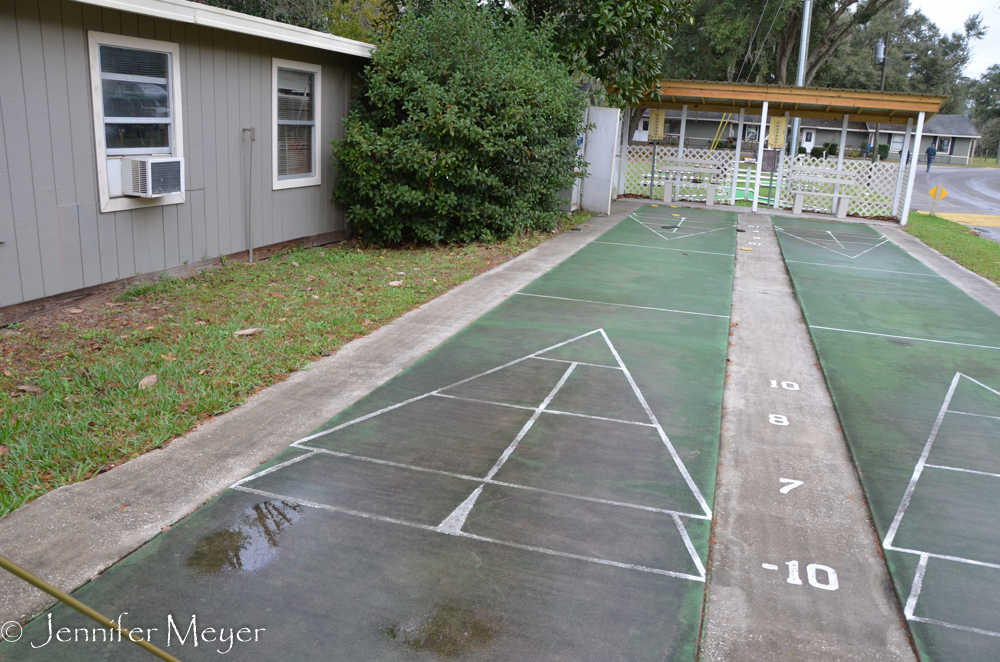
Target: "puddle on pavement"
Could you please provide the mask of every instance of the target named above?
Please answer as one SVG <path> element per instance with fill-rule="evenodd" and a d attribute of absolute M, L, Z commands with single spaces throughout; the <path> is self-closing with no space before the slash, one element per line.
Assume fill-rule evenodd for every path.
<path fill-rule="evenodd" d="M 251 572 L 264 566 L 277 557 L 281 534 L 301 517 L 303 506 L 286 502 L 264 501 L 247 508 L 237 519 L 233 525 L 202 538 L 186 561 L 188 566 L 203 574 L 216 574 L 226 571 L 238 571 Z"/>
<path fill-rule="evenodd" d="M 486 619 L 479 611 L 447 603 L 436 606 L 433 611 L 421 618 L 383 628 L 381 632 L 388 639 L 398 641 L 415 651 L 432 652 L 443 658 L 453 658 L 463 654 L 486 646 L 497 636 L 499 629 L 496 624 Z"/>

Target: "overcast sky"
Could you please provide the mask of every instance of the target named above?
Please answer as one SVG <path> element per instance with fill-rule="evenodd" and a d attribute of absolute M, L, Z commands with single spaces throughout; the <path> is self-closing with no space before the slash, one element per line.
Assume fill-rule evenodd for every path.
<path fill-rule="evenodd" d="M 919 8 L 923 13 L 936 23 L 943 33 L 950 33 L 954 31 L 962 31 L 964 22 L 968 16 L 977 12 L 982 12 L 985 25 L 989 27 L 987 34 L 982 40 L 974 42 L 972 58 L 965 72 L 968 77 L 977 78 L 992 64 L 1000 64 L 1000 0 L 912 0 L 911 9 Z"/>

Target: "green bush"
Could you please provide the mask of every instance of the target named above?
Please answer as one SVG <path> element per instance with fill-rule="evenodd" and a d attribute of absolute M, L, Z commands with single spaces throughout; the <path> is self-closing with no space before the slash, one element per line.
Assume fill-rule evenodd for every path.
<path fill-rule="evenodd" d="M 583 168 L 576 144 L 586 100 L 550 48 L 551 30 L 530 28 L 520 16 L 505 17 L 493 5 L 478 5 L 474 0 L 437 0 L 425 10 L 403 13 L 389 41 L 379 40 L 370 65 L 365 69 L 361 93 L 345 122 L 345 139 L 333 142 L 338 181 L 334 195 L 346 207 L 347 217 L 363 241 L 372 243 L 489 241 L 528 230 L 551 228 L 559 213 L 560 193 L 572 185 L 575 168 Z"/>
<path fill-rule="evenodd" d="M 800 145 L 798 147 L 798 154 L 806 154 L 807 152 L 806 148 Z"/>
<path fill-rule="evenodd" d="M 879 144 L 878 149 L 879 159 L 884 161 L 888 159 L 890 148 L 889 144 Z"/>
<path fill-rule="evenodd" d="M 839 146 L 835 143 L 828 143 L 826 146 L 826 154 L 830 156 L 837 156 L 839 152 Z"/>
<path fill-rule="evenodd" d="M 815 158 L 825 158 L 825 149 L 819 146 L 815 146 L 810 150 L 810 155 Z"/>

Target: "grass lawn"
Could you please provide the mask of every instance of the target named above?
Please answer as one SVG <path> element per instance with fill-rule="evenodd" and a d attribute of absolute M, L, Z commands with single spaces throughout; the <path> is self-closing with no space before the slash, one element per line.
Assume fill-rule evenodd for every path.
<path fill-rule="evenodd" d="M 171 279 L 134 287 L 112 300 L 88 303 L 0 329 L 0 516 L 55 488 L 89 478 L 170 441 L 204 421 L 233 408 L 253 394 L 450 289 L 554 236 L 550 233 L 536 233 L 496 244 L 386 249 L 365 248 L 349 243 L 291 251 L 254 264 L 236 263 L 183 280 Z M 568 216 L 553 233 L 561 232 L 591 216 L 587 213 Z M 246 336 L 233 333 L 257 328 Z"/>
<path fill-rule="evenodd" d="M 1000 244 L 979 237 L 971 230 L 957 223 L 941 218 L 918 212 L 910 212 L 905 231 L 972 271 L 1000 285 Z"/>
<path fill-rule="evenodd" d="M 995 168 L 1000 167 L 997 165 L 997 161 L 995 157 L 986 158 L 980 157 L 974 157 L 969 164 L 939 164 L 942 166 L 967 167 L 974 167 L 979 168 L 986 167 Z"/>

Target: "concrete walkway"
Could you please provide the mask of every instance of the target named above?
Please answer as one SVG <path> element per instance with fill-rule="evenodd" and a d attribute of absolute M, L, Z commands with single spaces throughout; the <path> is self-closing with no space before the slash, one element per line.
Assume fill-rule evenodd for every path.
<path fill-rule="evenodd" d="M 184 517 L 242 477 L 385 382 L 499 303 L 585 246 L 637 208 L 641 202 L 617 202 L 611 216 L 591 218 L 580 230 L 567 232 L 498 267 L 467 282 L 366 337 L 353 341 L 337 352 L 248 400 L 244 405 L 205 424 L 185 436 L 95 478 L 53 491 L 0 520 L 0 553 L 66 592 L 93 578 L 171 524 Z M 9 574 L 0 571 L 0 622 L 24 619 L 44 608 L 52 599 Z"/>

